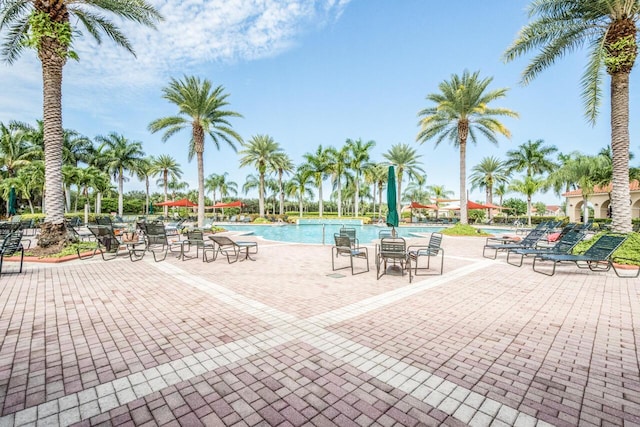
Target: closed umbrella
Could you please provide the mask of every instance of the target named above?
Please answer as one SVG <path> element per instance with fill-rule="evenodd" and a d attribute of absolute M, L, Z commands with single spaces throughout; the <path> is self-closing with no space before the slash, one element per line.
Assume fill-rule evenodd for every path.
<path fill-rule="evenodd" d="M 395 171 L 393 166 L 389 166 L 388 172 L 387 193 L 387 198 L 388 212 L 386 218 L 386 225 L 392 227 L 392 235 L 396 235 L 395 229 L 399 224 L 399 218 L 397 208 L 396 192 L 396 188 Z"/>
<path fill-rule="evenodd" d="M 8 203 L 8 215 L 11 216 L 16 214 L 17 213 L 16 208 L 16 201 L 17 201 L 15 189 L 14 187 L 11 187 L 9 194 Z"/>
<path fill-rule="evenodd" d="M 148 213 L 150 214 L 154 214 L 154 205 L 151 201 L 148 208 Z"/>

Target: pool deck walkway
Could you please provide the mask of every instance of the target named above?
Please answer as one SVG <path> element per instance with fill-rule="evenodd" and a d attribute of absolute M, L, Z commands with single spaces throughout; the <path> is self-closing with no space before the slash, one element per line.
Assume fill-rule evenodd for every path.
<path fill-rule="evenodd" d="M 377 281 L 370 244 L 371 272 L 352 276 L 349 270 L 331 271 L 330 245 L 302 245 L 261 241 L 256 260 L 229 264 L 221 258 L 212 263 L 171 258 L 156 264 L 151 256 L 133 264 L 127 257 L 107 262 L 97 259 L 54 264 L 26 263 L 24 273 L 15 275 L 16 263 L 5 263 L 0 281 L 0 426 L 80 425 L 193 426 L 415 426 L 419 425 L 484 426 L 575 426 L 640 425 L 640 279 L 618 279 L 613 272 L 594 273 L 563 265 L 552 278 L 532 272 L 530 260 L 521 268 L 507 265 L 503 254 L 496 261 L 481 258 L 483 238 L 445 237 L 445 274 L 417 278 L 411 285 L 406 277 L 386 275 Z"/>

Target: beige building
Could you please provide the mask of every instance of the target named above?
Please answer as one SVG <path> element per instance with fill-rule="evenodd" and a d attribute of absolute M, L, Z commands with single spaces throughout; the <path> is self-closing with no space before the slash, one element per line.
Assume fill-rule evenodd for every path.
<path fill-rule="evenodd" d="M 610 198 L 611 185 L 604 187 L 595 187 L 593 192 L 589 197 L 587 201 L 588 205 L 592 207 L 594 212 L 594 218 L 609 218 Z M 571 222 L 580 222 L 584 207 L 583 206 L 582 191 L 579 189 L 562 194 L 567 200 L 567 214 Z M 630 190 L 631 194 L 630 198 L 632 218 L 640 218 L 640 186 L 639 181 L 635 180 L 630 183 Z"/>

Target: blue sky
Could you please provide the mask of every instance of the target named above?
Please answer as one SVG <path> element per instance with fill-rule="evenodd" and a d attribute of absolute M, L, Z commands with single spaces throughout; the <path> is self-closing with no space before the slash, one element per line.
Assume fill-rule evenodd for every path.
<path fill-rule="evenodd" d="M 498 146 L 482 140 L 467 149 L 467 172 L 485 156 L 504 157 L 505 152 L 529 140 L 541 139 L 566 153 L 576 150 L 593 155 L 609 143 L 609 98 L 605 98 L 595 127 L 584 119 L 579 83 L 585 62 L 583 51 L 566 57 L 524 88 L 518 81 L 528 58 L 505 64 L 500 57 L 527 21 L 526 0 L 454 0 L 443 2 L 416 0 L 217 0 L 166 1 L 152 0 L 166 18 L 156 32 L 123 23 L 137 53 L 137 59 L 106 40 L 98 47 L 90 40 L 78 39 L 73 47 L 81 59 L 65 65 L 63 89 L 63 125 L 90 137 L 116 132 L 141 143 L 147 155 L 171 154 L 180 163 L 191 189 L 197 189 L 196 164 L 187 162 L 189 132 L 179 133 L 163 144 L 160 134 L 150 134 L 146 127 L 153 119 L 176 114 L 176 108 L 161 98 L 161 90 L 173 76 L 195 75 L 225 87 L 231 108 L 245 117 L 231 120 L 234 128 L 246 141 L 256 134 L 270 134 L 299 165 L 305 152 L 313 152 L 319 146 L 341 146 L 347 138 L 376 141 L 372 160 L 383 161 L 382 154 L 396 143 L 409 143 L 418 149 L 430 185 L 442 185 L 458 194 L 458 150 L 448 143 L 419 145 L 414 141 L 419 130 L 417 112 L 428 105 L 425 96 L 436 91 L 439 83 L 467 69 L 495 79 L 489 88 L 509 87 L 508 96 L 494 104 L 517 111 L 521 118 L 503 120 L 512 133 L 512 139 L 500 138 Z M 19 120 L 33 123 L 41 117 L 42 96 L 40 67 L 34 52 L 26 52 L 15 65 L 0 65 L 3 95 L 0 99 L 0 121 Z M 225 172 L 241 187 L 252 168 L 239 168 L 239 156 L 227 145 L 218 151 L 209 140 L 205 148 L 205 175 Z M 631 79 L 631 121 L 632 151 L 638 151 L 633 118 L 637 95 L 635 72 Z M 533 200 L 559 204 L 561 199 L 550 193 L 536 195 Z M 144 188 L 134 177 L 125 184 L 125 191 Z M 484 200 L 484 194 L 478 190 L 471 192 L 471 200 Z M 330 183 L 326 181 L 324 195 L 328 194 Z M 604 92 L 609 90 L 606 78 Z"/>

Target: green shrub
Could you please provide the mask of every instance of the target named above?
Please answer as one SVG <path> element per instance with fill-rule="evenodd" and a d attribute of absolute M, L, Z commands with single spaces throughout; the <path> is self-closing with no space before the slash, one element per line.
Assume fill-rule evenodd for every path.
<path fill-rule="evenodd" d="M 481 230 L 476 228 L 469 225 L 457 224 L 449 228 L 444 229 L 441 234 L 452 236 L 488 236 L 491 234 L 486 233 Z"/>

